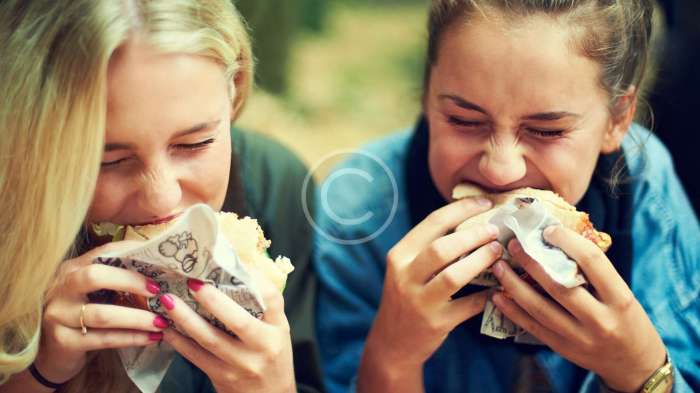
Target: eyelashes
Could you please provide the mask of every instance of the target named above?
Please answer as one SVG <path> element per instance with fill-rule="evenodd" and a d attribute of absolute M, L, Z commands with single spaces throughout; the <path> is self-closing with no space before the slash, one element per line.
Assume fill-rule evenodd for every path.
<path fill-rule="evenodd" d="M 173 145 L 174 149 L 185 152 L 194 152 L 202 150 L 206 148 L 210 145 L 215 142 L 216 138 L 210 138 L 203 141 L 191 144 L 179 144 Z M 102 169 L 115 167 L 133 158 L 133 156 L 127 156 L 115 160 L 101 163 L 101 167 Z"/>
<path fill-rule="evenodd" d="M 210 138 L 206 140 L 204 140 L 204 141 L 192 144 L 181 144 L 175 145 L 175 148 L 183 150 L 198 150 L 207 146 L 211 144 L 215 141 L 215 138 Z"/>
<path fill-rule="evenodd" d="M 485 127 L 489 126 L 488 122 L 467 120 L 454 116 L 447 116 L 447 122 L 452 125 L 460 128 L 464 128 L 476 130 L 481 130 Z M 544 139 L 561 137 L 566 131 L 566 129 L 545 129 L 541 128 L 525 127 L 524 130 L 531 135 Z"/>
<path fill-rule="evenodd" d="M 544 138 L 554 138 L 562 136 L 565 131 L 566 130 L 560 129 L 556 129 L 550 130 L 530 128 L 526 128 L 527 132 L 528 132 L 534 135 Z"/>

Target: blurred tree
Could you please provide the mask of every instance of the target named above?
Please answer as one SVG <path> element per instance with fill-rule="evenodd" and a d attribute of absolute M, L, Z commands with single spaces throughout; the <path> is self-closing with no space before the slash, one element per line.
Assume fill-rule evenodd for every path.
<path fill-rule="evenodd" d="M 234 0 L 234 3 L 246 20 L 250 28 L 254 55 L 256 59 L 256 81 L 258 86 L 274 94 L 280 94 L 285 92 L 287 88 L 287 79 L 291 48 L 297 28 L 298 14 L 298 1 L 286 0 Z"/>
<path fill-rule="evenodd" d="M 253 52 L 256 59 L 256 81 L 258 86 L 273 94 L 283 94 L 287 90 L 290 59 L 292 49 L 297 32 L 302 28 L 314 32 L 320 32 L 323 28 L 326 11 L 327 0 L 233 0 L 234 3 L 246 20 L 249 26 L 253 43 Z"/>

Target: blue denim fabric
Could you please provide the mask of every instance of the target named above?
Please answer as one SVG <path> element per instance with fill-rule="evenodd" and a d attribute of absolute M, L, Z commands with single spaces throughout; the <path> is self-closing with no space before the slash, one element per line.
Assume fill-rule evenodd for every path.
<path fill-rule="evenodd" d="M 380 302 L 385 269 L 386 254 L 411 228 L 409 212 L 404 190 L 406 181 L 405 165 L 410 139 L 409 129 L 364 147 L 361 151 L 370 155 L 357 154 L 337 167 L 346 170 L 344 176 L 332 177 L 319 190 L 317 228 L 314 261 L 320 280 L 316 322 L 328 391 L 332 393 L 354 391 L 354 383 L 365 339 Z M 633 234 L 632 289 L 664 340 L 675 367 L 675 392 L 700 391 L 700 226 L 674 171 L 669 153 L 656 137 L 635 124 L 622 144 L 633 181 Z M 487 351 L 474 343 L 468 333 L 457 328 L 425 365 L 425 385 L 428 392 L 501 392 L 512 391 L 519 354 L 513 345 L 504 345 Z M 581 369 L 549 350 L 542 350 L 536 358 L 556 392 L 597 392 L 600 387 L 595 374 Z"/>

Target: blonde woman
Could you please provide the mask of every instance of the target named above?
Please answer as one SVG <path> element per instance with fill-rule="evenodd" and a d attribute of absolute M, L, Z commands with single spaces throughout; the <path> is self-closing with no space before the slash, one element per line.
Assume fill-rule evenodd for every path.
<path fill-rule="evenodd" d="M 106 87 L 105 75 L 110 53 L 116 44 L 106 32 L 111 28 L 105 18 L 92 20 L 79 31 L 63 28 L 69 25 L 59 18 L 42 18 L 52 8 L 60 7 L 47 1 L 42 8 L 38 4 L 20 11 L 16 1 L 5 1 L 0 4 L 0 179 L 0 205 L 2 228 L 0 238 L 0 299 L 0 384 L 29 366 L 38 350 L 42 300 L 57 266 L 68 252 L 87 211 L 96 182 L 104 137 L 106 98 L 104 94 Z M 25 392 L 41 387 L 24 371 L 13 379 L 24 382 Z M 79 10 L 78 4 L 63 8 L 62 15 L 68 18 Z M 98 16 L 94 6 L 86 5 L 85 12 Z"/>
<path fill-rule="evenodd" d="M 91 129 L 104 133 L 104 147 L 96 187 L 86 215 L 79 215 L 86 224 L 108 221 L 119 224 L 142 224 L 169 221 L 193 203 L 208 203 L 213 209 L 244 210 L 260 218 L 264 227 L 284 228 L 284 233 L 270 232 L 273 239 L 298 239 L 286 255 L 298 254 L 294 261 L 304 261 L 297 251 L 305 247 L 298 238 L 300 231 L 285 224 L 299 221 L 302 209 L 284 208 L 268 196 L 290 192 L 304 168 L 275 143 L 229 129 L 247 97 L 253 75 L 250 46 L 244 24 L 229 0 L 49 0 L 5 2 L 3 13 L 11 26 L 8 36 L 34 30 L 37 37 L 53 36 L 55 44 L 46 46 L 52 62 L 69 62 L 65 74 L 82 76 L 94 73 L 102 106 L 92 110 L 107 116 Z M 195 281 L 188 283 L 197 300 L 238 336 L 234 339 L 207 323 L 174 295 L 163 292 L 145 277 L 110 267 L 90 264 L 94 250 L 62 263 L 45 302 L 39 351 L 29 370 L 12 378 L 0 391 L 123 392 L 134 390 L 112 348 L 152 345 L 164 339 L 190 362 L 177 361 L 161 387 L 162 391 L 283 392 L 306 389 L 306 380 L 295 381 L 290 330 L 282 295 L 263 282 L 262 294 L 269 309 L 259 321 L 213 287 Z M 188 338 L 168 328 L 165 319 L 150 312 L 90 302 L 86 294 L 102 288 L 120 290 L 146 296 L 159 296 L 171 319 L 187 332 Z M 104 56 L 104 67 L 82 72 L 75 66 L 79 59 L 53 50 L 65 45 Z M 309 291 L 313 291 L 313 281 L 304 281 L 286 300 L 310 309 Z M 50 21 L 51 30 L 36 31 L 43 21 Z M 298 216 L 287 216 L 282 226 L 278 219 L 295 210 Z M 313 359 L 303 356 L 302 362 L 313 364 Z M 235 153 L 243 165 L 236 167 Z M 24 39 L 27 46 L 33 46 L 31 39 Z M 89 239 L 83 249 L 92 249 Z"/>

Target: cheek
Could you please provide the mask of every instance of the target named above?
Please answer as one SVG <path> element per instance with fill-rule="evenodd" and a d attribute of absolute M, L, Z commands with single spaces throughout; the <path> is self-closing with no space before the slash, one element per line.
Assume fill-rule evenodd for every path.
<path fill-rule="evenodd" d="M 191 159 L 187 173 L 188 181 L 182 181 L 183 189 L 186 199 L 194 203 L 201 202 L 209 204 L 211 207 L 217 210 L 221 208 L 227 191 L 231 161 L 231 145 L 230 138 L 226 140 L 216 144 L 209 149 L 198 156 Z"/>
<path fill-rule="evenodd" d="M 103 222 L 108 221 L 118 213 L 129 198 L 128 197 L 130 191 L 129 181 L 113 174 L 107 173 L 101 173 L 98 178 L 94 195 L 88 214 L 87 222 Z"/>
<path fill-rule="evenodd" d="M 538 170 L 547 180 L 553 189 L 572 205 L 579 202 L 588 188 L 597 160 L 598 154 L 596 150 L 590 149 L 584 141 L 574 139 L 560 144 L 555 144 L 539 148 L 536 154 L 532 155 L 532 161 Z"/>
<path fill-rule="evenodd" d="M 453 130 L 446 125 L 436 124 L 430 131 L 429 167 L 432 178 L 441 195 L 447 200 L 451 200 L 452 190 L 461 179 L 461 175 L 464 169 L 473 158 L 475 154 L 473 147 L 474 145 L 469 143 L 464 136 Z"/>

